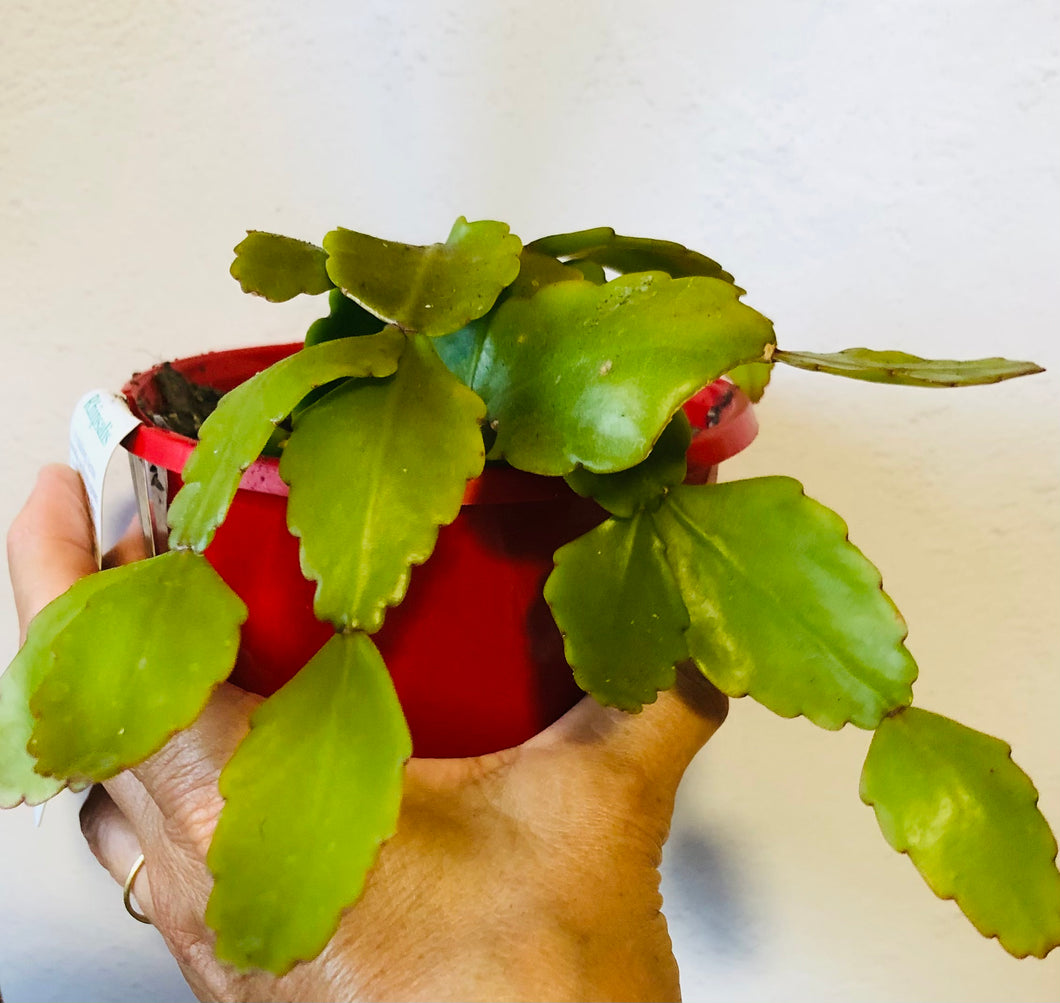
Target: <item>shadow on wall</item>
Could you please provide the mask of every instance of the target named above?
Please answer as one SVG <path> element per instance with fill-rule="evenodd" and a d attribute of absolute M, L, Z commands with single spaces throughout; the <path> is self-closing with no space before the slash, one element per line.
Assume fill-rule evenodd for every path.
<path fill-rule="evenodd" d="M 665 847 L 661 885 L 664 907 L 677 955 L 717 958 L 730 965 L 751 960 L 758 954 L 761 922 L 752 912 L 746 875 L 742 873 L 736 848 L 703 824 L 675 829 Z"/>

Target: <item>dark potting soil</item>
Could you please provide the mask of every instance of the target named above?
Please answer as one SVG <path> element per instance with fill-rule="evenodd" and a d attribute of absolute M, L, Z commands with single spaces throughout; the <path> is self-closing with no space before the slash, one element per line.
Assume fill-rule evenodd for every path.
<path fill-rule="evenodd" d="M 223 394 L 215 388 L 191 382 L 166 361 L 155 376 L 154 382 L 158 395 L 158 404 L 152 405 L 142 397 L 136 401 L 140 409 L 160 427 L 196 440 L 201 426 L 216 407 Z"/>

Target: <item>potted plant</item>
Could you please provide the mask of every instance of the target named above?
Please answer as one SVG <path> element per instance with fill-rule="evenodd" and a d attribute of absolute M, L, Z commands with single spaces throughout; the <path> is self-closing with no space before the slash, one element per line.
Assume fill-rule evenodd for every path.
<path fill-rule="evenodd" d="M 743 292 L 716 262 L 672 242 L 621 237 L 606 227 L 522 243 L 503 223 L 460 219 L 444 243 L 419 248 L 337 228 L 318 245 L 254 231 L 237 247 L 232 271 L 245 290 L 275 301 L 328 293 L 330 308 L 297 350 L 283 348 L 220 388 L 228 391 L 202 424 L 194 452 L 173 462 L 170 484 L 154 484 L 156 557 L 85 578 L 40 613 L 0 685 L 0 804 L 39 803 L 62 789 L 103 780 L 149 756 L 198 715 L 214 687 L 229 676 L 269 694 L 220 780 L 225 803 L 208 859 L 216 881 L 206 916 L 226 961 L 281 972 L 322 949 L 396 822 L 405 760 L 413 753 L 467 753 L 423 732 L 448 693 L 457 709 L 508 684 L 478 677 L 465 690 L 458 681 L 469 636 L 501 644 L 491 593 L 505 591 L 477 573 L 454 586 L 446 533 L 467 532 L 497 568 L 526 561 L 532 582 L 547 563 L 543 596 L 555 625 L 534 621 L 532 596 L 517 598 L 516 648 L 558 638 L 578 689 L 553 672 L 534 722 L 480 740 L 495 745 L 558 716 L 580 691 L 633 714 L 674 683 L 677 664 L 689 661 L 730 697 L 748 695 L 784 717 L 803 716 L 829 730 L 851 724 L 874 732 L 860 786 L 891 846 L 908 853 L 936 894 L 954 898 L 978 929 L 1017 956 L 1044 956 L 1060 942 L 1060 885 L 1055 840 L 1037 806 L 1034 788 L 1000 741 L 911 705 L 917 667 L 904 645 L 905 625 L 868 560 L 848 541 L 844 522 L 785 476 L 711 484 L 710 465 L 754 435 L 742 393 L 757 400 L 778 363 L 866 380 L 928 387 L 987 383 L 1040 371 L 1036 365 L 997 359 L 960 363 L 857 348 L 824 355 L 778 349 L 770 321 L 742 302 Z M 307 582 L 277 601 L 282 608 L 310 607 L 295 634 L 307 660 L 284 653 L 281 678 L 239 636 L 249 608 L 229 585 L 245 562 L 226 541 L 266 508 L 281 513 L 294 543 L 251 542 L 250 551 L 295 555 Z M 431 616 L 439 593 L 451 602 L 432 631 L 462 625 L 409 657 L 385 632 L 410 602 L 409 625 Z M 439 676 L 424 709 L 398 697 L 408 672 Z M 492 491 L 508 522 L 502 529 L 465 503 Z M 236 585 L 251 600 L 276 614 L 275 592 Z M 430 599 L 413 595 L 437 560 L 443 569 Z M 266 487 L 242 514 L 239 487 Z M 150 386 L 141 381 L 129 393 L 150 408 Z M 324 783 L 300 784 L 325 758 Z M 731 437 L 713 455 L 713 425 Z M 270 826 L 280 810 L 299 824 Z M 168 550 L 158 521 L 168 507 Z M 440 672 L 437 651 L 457 653 Z M 556 666 L 550 653 L 527 662 Z"/>

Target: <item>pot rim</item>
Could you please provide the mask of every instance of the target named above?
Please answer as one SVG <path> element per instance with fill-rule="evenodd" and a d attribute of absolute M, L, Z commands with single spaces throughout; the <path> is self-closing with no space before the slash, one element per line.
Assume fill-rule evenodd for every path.
<path fill-rule="evenodd" d="M 719 380 L 699 391 L 685 406 L 695 432 L 688 462 L 707 469 L 744 449 L 757 434 L 757 422 L 747 396 L 726 380 Z M 155 425 L 147 415 L 143 398 L 153 385 L 154 378 L 166 362 L 132 375 L 120 391 L 132 413 L 140 422 L 123 443 L 130 453 L 179 475 L 198 441 Z M 173 360 L 169 363 L 186 377 L 199 379 L 225 391 L 303 347 L 301 342 L 218 350 Z M 563 478 L 536 475 L 499 463 L 488 463 L 482 474 L 468 482 L 463 501 L 465 505 L 548 500 L 571 496 Z M 279 460 L 274 457 L 260 457 L 244 472 L 239 489 L 286 497 L 289 488 L 279 475 Z M 207 373 L 220 369 L 230 375 L 227 379 L 206 380 Z M 230 376 L 239 367 L 240 379 Z"/>

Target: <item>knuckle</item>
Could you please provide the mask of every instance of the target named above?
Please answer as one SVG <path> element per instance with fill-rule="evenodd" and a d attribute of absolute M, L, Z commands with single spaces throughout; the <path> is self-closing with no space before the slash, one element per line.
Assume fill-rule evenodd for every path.
<path fill-rule="evenodd" d="M 167 837 L 179 845 L 186 846 L 194 855 L 196 859 L 205 860 L 217 821 L 220 805 L 219 799 L 212 796 L 207 792 L 195 792 L 188 797 L 178 812 L 164 820 L 164 826 Z"/>
<path fill-rule="evenodd" d="M 176 921 L 171 915 L 161 919 L 163 936 L 171 953 L 180 966 L 198 972 L 203 970 L 214 963 L 213 946 L 204 926 L 191 922 Z"/>

